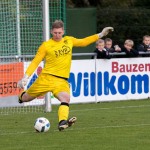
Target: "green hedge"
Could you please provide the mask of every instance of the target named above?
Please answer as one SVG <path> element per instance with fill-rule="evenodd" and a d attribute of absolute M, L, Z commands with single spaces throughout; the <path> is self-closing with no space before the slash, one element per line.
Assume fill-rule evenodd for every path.
<path fill-rule="evenodd" d="M 113 39 L 114 43 L 118 43 L 123 44 L 124 40 L 129 38 L 130 39 L 134 40 L 135 44 L 136 45 L 142 41 L 142 37 L 147 34 L 150 35 L 150 10 L 148 9 L 112 9 L 104 8 L 102 9 L 98 9 L 97 12 L 97 28 L 98 32 L 102 30 L 102 28 L 106 27 L 107 26 L 113 26 L 115 30 L 110 36 L 109 34 L 108 36 Z"/>

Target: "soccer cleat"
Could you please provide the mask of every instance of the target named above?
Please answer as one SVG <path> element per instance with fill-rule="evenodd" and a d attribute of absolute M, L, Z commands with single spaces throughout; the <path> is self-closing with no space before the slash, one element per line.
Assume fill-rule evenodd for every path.
<path fill-rule="evenodd" d="M 75 123 L 77 119 L 76 117 L 73 117 L 69 119 L 68 122 L 68 126 L 70 127 L 75 124 Z"/>
<path fill-rule="evenodd" d="M 59 131 L 61 131 L 69 127 L 68 125 L 68 121 L 67 120 L 64 120 L 60 121 L 60 122 L 58 126 Z"/>
<path fill-rule="evenodd" d="M 60 122 L 58 126 L 59 131 L 61 131 L 69 127 L 70 127 L 76 122 L 77 118 L 75 117 L 73 117 L 67 120 L 64 120 L 60 121 Z"/>

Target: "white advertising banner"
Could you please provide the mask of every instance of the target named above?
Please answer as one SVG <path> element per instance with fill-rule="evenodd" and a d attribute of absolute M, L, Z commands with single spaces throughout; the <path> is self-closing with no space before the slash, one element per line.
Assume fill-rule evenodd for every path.
<path fill-rule="evenodd" d="M 141 99 L 148 98 L 149 96 L 150 88 L 149 90 L 150 68 L 150 59 L 148 58 L 121 58 L 119 59 L 101 60 L 97 60 L 96 65 L 96 77 L 97 75 L 96 82 L 96 96 L 97 94 L 96 100 L 99 101 L 127 100 L 134 99 Z"/>
<path fill-rule="evenodd" d="M 149 86 L 150 78 L 150 58 L 120 58 L 118 59 L 98 59 L 95 61 L 94 59 L 86 60 L 73 60 L 71 68 L 70 77 L 68 81 L 70 85 L 71 103 L 86 103 L 91 102 L 112 101 L 124 100 L 137 99 L 142 99 L 150 97 L 149 91 L 150 92 Z M 27 89 L 31 85 L 38 76 L 38 74 L 43 66 L 43 61 L 31 77 L 27 85 Z M 55 98 L 51 95 L 51 100 L 52 104 L 59 104 L 60 102 Z M 25 63 L 25 71 L 29 63 Z M 36 99 L 39 102 L 44 97 Z"/>
<path fill-rule="evenodd" d="M 73 60 L 72 63 L 70 75 L 70 78 L 68 80 L 70 84 L 71 102 L 72 103 L 80 103 L 95 102 L 95 95 L 96 97 L 95 90 L 95 70 L 96 72 L 95 64 L 95 60 L 91 59 L 92 60 Z"/>

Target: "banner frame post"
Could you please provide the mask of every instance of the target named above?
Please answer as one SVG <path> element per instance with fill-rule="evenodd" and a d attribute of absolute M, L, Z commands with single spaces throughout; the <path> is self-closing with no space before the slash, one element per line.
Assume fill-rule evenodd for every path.
<path fill-rule="evenodd" d="M 50 30 L 49 26 L 50 28 L 49 21 L 49 0 L 42 0 L 42 4 L 43 18 L 43 41 L 45 41 L 49 40 L 50 36 Z M 45 96 L 45 112 L 50 112 L 52 111 L 51 98 L 51 94 L 49 91 Z"/>

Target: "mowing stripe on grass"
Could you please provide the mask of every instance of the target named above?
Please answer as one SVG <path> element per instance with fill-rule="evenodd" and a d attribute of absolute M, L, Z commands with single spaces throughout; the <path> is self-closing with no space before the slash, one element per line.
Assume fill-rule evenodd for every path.
<path fill-rule="evenodd" d="M 123 125 L 109 126 L 97 126 L 82 128 L 76 128 L 74 129 L 70 128 L 65 130 L 65 132 L 68 131 L 72 130 L 70 131 L 84 130 L 95 129 L 102 128 L 100 129 L 111 128 L 119 128 L 134 127 L 139 127 L 146 126 L 150 126 L 150 124 L 125 124 L 127 125 Z M 32 131 L 24 132 L 1 132 L 0 130 L 0 135 L 2 136 L 9 135 L 24 134 L 31 134 L 35 133 L 35 131 L 31 132 Z M 52 130 L 52 132 L 61 132 L 57 130 L 56 130 Z M 39 134 L 46 134 L 44 133 L 36 133 Z M 48 134 L 48 133 L 49 132 L 45 133 Z M 49 133 L 51 132 L 50 130 Z M 62 132 L 64 132 L 63 130 Z"/>
<path fill-rule="evenodd" d="M 70 110 L 70 112 L 75 112 L 79 111 L 77 112 L 90 111 L 101 110 L 105 110 L 118 109 L 122 109 L 135 108 L 145 108 L 150 107 L 150 105 L 130 105 L 132 106 L 127 106 L 113 107 L 108 107 L 100 108 L 96 108 L 92 109 L 94 108 L 90 109 L 91 108 L 87 109 L 82 109 Z M 8 115 L 8 116 L 13 114 L 9 113 L 6 113 L 8 114 L 2 114 L 4 115 Z M 57 110 L 55 111 L 53 110 L 54 113 L 58 111 Z M 22 115 L 24 115 L 23 113 Z"/>

